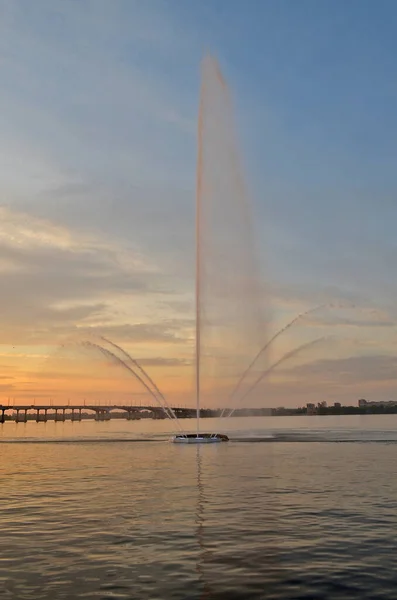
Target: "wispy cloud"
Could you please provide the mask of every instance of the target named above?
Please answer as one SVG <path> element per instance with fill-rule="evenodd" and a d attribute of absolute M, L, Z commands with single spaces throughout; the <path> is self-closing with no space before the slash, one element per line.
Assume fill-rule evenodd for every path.
<path fill-rule="evenodd" d="M 166 279 L 151 260 L 138 252 L 126 252 L 122 247 L 112 246 L 95 237 L 71 231 L 64 227 L 3 208 L 1 212 L 2 226 L 0 233 L 2 292 L 0 299 L 0 331 L 2 344 L 49 343 L 54 339 L 79 331 L 80 335 L 100 329 L 104 333 L 119 337 L 148 341 L 175 340 L 175 334 L 171 333 L 173 325 L 168 321 L 158 325 L 138 321 L 146 318 L 143 302 L 148 296 L 161 298 L 175 295 L 176 291 L 168 288 Z M 128 319 L 135 319 L 135 324 L 128 323 Z"/>
<path fill-rule="evenodd" d="M 41 2 L 39 7 L 29 7 L 16 1 L 0 22 L 3 94 L 0 103 L 4 144 L 16 152 L 8 152 L 8 164 L 14 167 L 13 187 L 18 189 L 20 182 L 16 176 L 21 154 L 30 160 L 24 161 L 30 171 L 36 163 L 36 187 L 43 187 L 61 175 L 67 179 L 71 172 L 98 177 L 106 174 L 108 178 L 130 180 L 130 176 L 148 180 L 156 168 L 156 178 L 168 179 L 168 171 L 175 163 L 169 161 L 174 152 L 166 151 L 171 134 L 174 148 L 183 143 L 185 134 L 191 135 L 195 128 L 191 104 L 184 108 L 180 91 L 175 89 L 147 59 L 142 58 L 142 45 L 147 38 L 152 39 L 152 50 L 158 58 L 165 52 L 170 56 L 188 44 L 188 38 L 180 30 L 177 36 L 167 35 L 167 13 L 159 3 L 152 11 L 148 5 L 143 11 L 141 3 L 70 3 L 67 8 L 61 3 Z M 125 19 L 120 18 L 125 10 Z"/>
<path fill-rule="evenodd" d="M 373 384 L 384 381 L 396 384 L 397 376 L 397 358 L 389 355 L 370 355 L 368 356 L 354 356 L 346 358 L 322 359 L 315 361 L 310 364 L 302 365 L 293 369 L 293 373 L 300 378 L 311 380 L 313 384 L 318 383 L 325 385 L 329 383 L 340 386 L 356 386 L 359 381 L 362 388 L 366 387 L 368 383 Z"/>

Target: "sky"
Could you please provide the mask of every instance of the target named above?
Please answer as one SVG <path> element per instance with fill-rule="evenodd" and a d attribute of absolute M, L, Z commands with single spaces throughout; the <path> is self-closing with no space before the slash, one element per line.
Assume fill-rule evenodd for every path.
<path fill-rule="evenodd" d="M 397 6 L 393 1 L 341 0 L 203 0 L 194 3 L 183 0 L 0 0 L 0 274 L 0 401 L 43 399 L 78 402 L 87 397 L 100 401 L 145 399 L 142 392 L 126 371 L 79 342 L 105 336 L 125 348 L 146 367 L 173 404 L 188 405 L 193 401 L 194 299 L 194 206 L 200 62 L 208 50 L 217 58 L 233 96 L 240 154 L 250 195 L 265 299 L 263 345 L 298 314 L 324 306 L 299 320 L 272 344 L 263 367 L 279 363 L 264 379 L 253 403 L 265 406 L 293 406 L 314 401 L 355 403 L 359 397 L 382 401 L 397 397 L 395 343 L 396 299 L 397 133 Z"/>

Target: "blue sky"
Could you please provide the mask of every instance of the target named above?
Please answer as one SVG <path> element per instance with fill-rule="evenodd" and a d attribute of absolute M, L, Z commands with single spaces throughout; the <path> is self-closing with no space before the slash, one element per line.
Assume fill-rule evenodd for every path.
<path fill-rule="evenodd" d="M 168 378 L 178 380 L 177 362 L 185 358 L 183 344 L 191 341 L 194 195 L 199 62 L 207 48 L 218 58 L 234 96 L 237 124 L 248 185 L 252 193 L 273 329 L 318 303 L 354 301 L 357 305 L 382 310 L 385 323 L 395 323 L 396 255 L 397 122 L 396 97 L 397 6 L 393 1 L 339 0 L 202 0 L 198 2 L 179 0 L 36 0 L 0 0 L 0 206 L 2 217 L 0 265 L 5 293 L 0 301 L 5 359 L 10 367 L 10 346 L 48 345 L 73 331 L 97 329 L 127 344 L 139 330 L 139 356 L 158 361 L 175 359 L 175 369 Z M 366 387 L 375 398 L 395 393 L 393 335 L 387 340 L 360 312 L 351 318 L 362 323 L 355 337 L 364 336 L 372 347 L 374 375 Z M 349 392 L 334 391 L 346 401 L 363 391 L 356 360 Z M 337 348 L 328 367 L 336 375 L 341 372 L 341 360 L 352 359 Z M 288 404 L 291 388 L 278 384 L 271 392 Z M 378 387 L 380 357 L 388 364 L 387 376 Z M 316 395 L 321 385 L 318 364 L 312 373 Z M 10 380 L 2 385 L 5 393 L 20 393 Z M 296 336 L 306 340 L 309 333 L 296 330 Z M 295 341 L 286 337 L 282 351 Z M 182 342 L 168 344 L 171 335 Z"/>

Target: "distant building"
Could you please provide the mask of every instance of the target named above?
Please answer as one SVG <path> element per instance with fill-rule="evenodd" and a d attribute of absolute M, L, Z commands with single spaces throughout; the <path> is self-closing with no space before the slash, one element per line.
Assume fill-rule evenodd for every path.
<path fill-rule="evenodd" d="M 310 415 L 316 414 L 316 409 L 315 404 L 311 403 L 307 403 L 307 414 Z"/>
<path fill-rule="evenodd" d="M 340 409 L 341 407 L 341 403 L 337 402 L 334 403 L 334 408 L 336 409 Z"/>
<path fill-rule="evenodd" d="M 362 408 L 377 407 L 391 408 L 397 406 L 397 401 L 368 401 L 364 399 L 360 399 L 359 401 L 358 399 L 358 406 Z"/>

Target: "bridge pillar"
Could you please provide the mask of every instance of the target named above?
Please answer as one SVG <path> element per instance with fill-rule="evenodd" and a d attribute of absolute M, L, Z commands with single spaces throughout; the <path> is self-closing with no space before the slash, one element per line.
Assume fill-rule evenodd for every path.
<path fill-rule="evenodd" d="M 81 421 L 81 409 L 78 409 L 72 408 L 71 419 L 73 421 Z M 77 411 L 79 412 L 74 412 Z"/>
<path fill-rule="evenodd" d="M 3 424 L 5 421 L 5 410 L 3 407 L 1 410 L 0 420 L 0 424 Z"/>
<path fill-rule="evenodd" d="M 156 410 L 152 410 L 152 419 L 165 419 L 166 417 L 166 416 L 163 410 L 159 410 L 155 409 Z"/>
<path fill-rule="evenodd" d="M 42 410 L 42 409 L 38 408 L 36 410 L 36 422 L 46 422 L 47 420 L 47 409 L 43 409 L 44 411 L 44 414 L 39 412 Z"/>
<path fill-rule="evenodd" d="M 95 420 L 100 421 L 110 420 L 110 414 L 108 410 L 98 409 L 96 411 Z"/>
<path fill-rule="evenodd" d="M 55 421 L 64 421 L 65 419 L 65 409 L 63 408 L 56 408 L 55 411 Z M 60 414 L 59 415 L 58 410 L 61 410 L 62 412 L 62 414 Z"/>
<path fill-rule="evenodd" d="M 27 409 L 16 409 L 16 413 L 15 422 L 22 422 L 26 423 L 27 421 Z M 22 412 L 23 413 L 21 417 L 20 412 Z"/>
<path fill-rule="evenodd" d="M 141 417 L 140 416 L 136 410 L 128 410 L 126 419 L 129 420 L 140 420 Z"/>

